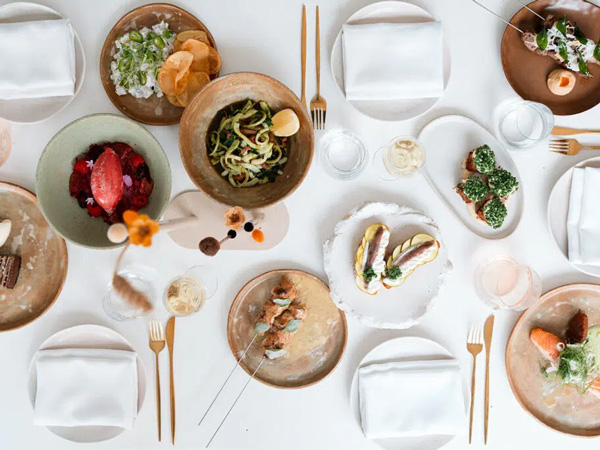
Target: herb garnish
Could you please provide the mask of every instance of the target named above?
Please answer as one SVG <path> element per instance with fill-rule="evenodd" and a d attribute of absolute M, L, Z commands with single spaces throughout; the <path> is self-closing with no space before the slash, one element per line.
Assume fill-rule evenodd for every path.
<path fill-rule="evenodd" d="M 577 386 L 578 390 L 583 393 L 588 389 L 590 381 L 589 379 L 592 371 L 596 363 L 596 359 L 594 353 L 584 344 L 572 344 L 567 346 L 560 354 L 560 361 L 557 370 L 557 375 L 563 383 Z"/>
<path fill-rule="evenodd" d="M 362 275 L 366 283 L 370 283 L 373 279 L 377 278 L 377 274 L 371 266 L 363 271 Z"/>
<path fill-rule="evenodd" d="M 386 277 L 392 280 L 396 280 L 402 276 L 402 273 L 401 269 L 397 266 L 392 266 L 391 268 L 387 269 L 386 273 Z"/>
<path fill-rule="evenodd" d="M 581 53 L 577 52 L 578 54 L 578 66 L 581 73 L 585 75 L 590 75 L 589 69 L 582 56 Z"/>
<path fill-rule="evenodd" d="M 475 149 L 473 156 L 473 162 L 477 170 L 481 173 L 485 174 L 491 172 L 494 168 L 496 163 L 495 160 L 495 154 L 488 145 L 484 145 Z"/>
<path fill-rule="evenodd" d="M 596 60 L 600 61 L 600 43 L 597 43 L 595 47 L 593 52 L 593 56 Z"/>
<path fill-rule="evenodd" d="M 474 202 L 478 202 L 484 199 L 488 195 L 489 191 L 488 187 L 479 176 L 474 175 L 466 179 L 459 187 L 468 199 Z"/>
<path fill-rule="evenodd" d="M 566 42 L 561 40 L 558 44 L 559 54 L 563 59 L 565 61 L 569 60 L 568 59 L 568 52 Z"/>
<path fill-rule="evenodd" d="M 547 48 L 548 42 L 548 37 L 547 30 L 544 26 L 541 31 L 536 35 L 536 42 L 539 49 L 543 51 Z"/>
<path fill-rule="evenodd" d="M 507 197 L 513 193 L 517 190 L 519 184 L 517 180 L 510 172 L 506 170 L 501 168 L 497 168 L 489 175 L 488 179 L 488 183 L 491 191 L 495 194 L 500 197 Z"/>
<path fill-rule="evenodd" d="M 565 16 L 556 23 L 556 28 L 566 37 L 567 37 L 567 33 L 566 16 Z"/>
<path fill-rule="evenodd" d="M 576 24 L 575 26 L 574 35 L 578 40 L 581 44 L 586 45 L 588 41 L 588 40 Z"/>
<path fill-rule="evenodd" d="M 483 215 L 487 223 L 495 229 L 501 227 L 507 215 L 507 210 L 505 206 L 502 202 L 498 197 L 494 197 L 494 198 L 488 201 L 483 207 Z"/>

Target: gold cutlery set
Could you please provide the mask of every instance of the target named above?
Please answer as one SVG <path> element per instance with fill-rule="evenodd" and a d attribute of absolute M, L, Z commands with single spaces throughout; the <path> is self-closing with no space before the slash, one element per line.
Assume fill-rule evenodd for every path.
<path fill-rule="evenodd" d="M 315 40 L 316 88 L 317 90 L 316 94 L 312 99 L 310 103 L 310 111 L 313 128 L 317 130 L 325 130 L 327 103 L 320 93 L 320 30 L 319 7 L 316 5 Z M 301 42 L 301 68 L 302 74 L 301 97 L 301 101 L 305 109 L 308 111 L 306 100 L 306 57 L 307 41 L 306 18 L 306 8 L 303 4 L 302 15 Z"/>
<path fill-rule="evenodd" d="M 584 145 L 574 138 L 565 138 L 561 139 L 551 140 L 549 146 L 552 152 L 571 156 L 579 154 L 580 151 L 585 149 L 594 150 L 600 149 L 600 145 Z M 596 130 L 585 130 L 566 127 L 555 126 L 552 131 L 552 135 L 559 136 L 568 136 L 582 134 L 598 134 L 600 131 Z"/>
<path fill-rule="evenodd" d="M 472 326 L 467 338 L 467 350 L 473 357 L 473 363 L 471 385 L 471 392 L 469 422 L 469 444 L 472 440 L 473 419 L 476 381 L 476 369 L 477 355 L 482 352 L 485 344 L 486 364 L 484 402 L 484 444 L 487 444 L 489 424 L 489 383 L 490 361 L 490 353 L 492 340 L 494 321 L 494 316 L 490 314 L 484 325 L 476 324 Z"/>
<path fill-rule="evenodd" d="M 175 441 L 175 423 L 176 425 L 175 406 L 174 375 L 173 358 L 174 345 L 175 323 L 175 317 L 171 317 L 167 322 L 166 331 L 166 340 L 162 325 L 158 320 L 151 320 L 149 323 L 149 345 L 151 350 L 155 353 L 156 365 L 156 396 L 157 412 L 158 440 L 161 441 L 161 429 L 162 425 L 161 414 L 161 397 L 160 384 L 159 361 L 159 353 L 165 348 L 165 340 L 169 353 L 170 379 L 170 415 L 172 444 L 174 445 Z"/>

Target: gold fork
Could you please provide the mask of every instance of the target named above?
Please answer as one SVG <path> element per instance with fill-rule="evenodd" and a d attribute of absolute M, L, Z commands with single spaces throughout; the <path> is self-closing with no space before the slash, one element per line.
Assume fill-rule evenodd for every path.
<path fill-rule="evenodd" d="M 165 348 L 165 338 L 162 324 L 156 320 L 151 320 L 149 323 L 149 345 L 151 349 L 155 354 L 156 360 L 156 392 L 157 410 L 158 432 L 158 440 L 161 441 L 161 405 L 160 386 L 159 363 L 159 353 Z"/>
<path fill-rule="evenodd" d="M 310 102 L 310 106 L 311 116 L 314 128 L 321 130 L 325 129 L 327 104 L 324 98 L 320 94 L 320 36 L 319 13 L 319 8 L 317 5 L 316 10 L 316 45 L 315 49 L 316 61 L 316 76 L 317 92 Z"/>
<path fill-rule="evenodd" d="M 476 378 L 476 367 L 477 355 L 483 350 L 483 327 L 481 323 L 472 325 L 467 338 L 467 351 L 473 355 L 473 362 L 471 386 L 471 392 L 469 426 L 469 443 L 471 443 L 472 435 L 475 390 Z"/>
<path fill-rule="evenodd" d="M 600 146 L 583 145 L 575 139 L 559 139 L 550 141 L 550 148 L 553 152 L 562 154 L 571 155 L 576 155 L 583 149 L 600 149 Z"/>

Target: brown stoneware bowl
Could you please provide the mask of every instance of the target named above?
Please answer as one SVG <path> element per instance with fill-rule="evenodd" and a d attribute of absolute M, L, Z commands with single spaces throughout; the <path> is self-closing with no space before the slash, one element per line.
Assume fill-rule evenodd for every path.
<path fill-rule="evenodd" d="M 188 30 L 202 30 L 206 32 L 212 47 L 216 48 L 214 38 L 204 24 L 194 16 L 186 11 L 176 6 L 164 3 L 155 3 L 142 6 L 131 11 L 122 17 L 109 32 L 102 49 L 100 60 L 100 75 L 103 86 L 111 102 L 124 114 L 134 120 L 145 124 L 158 126 L 178 124 L 183 113 L 183 108 L 174 106 L 169 103 L 165 96 L 159 98 L 154 95 L 146 99 L 134 97 L 128 94 L 120 96 L 116 94 L 114 84 L 110 77 L 111 72 L 110 65 L 117 50 L 114 43 L 119 37 L 132 30 L 138 30 L 144 27 L 150 28 L 154 25 L 163 21 L 167 22 L 171 30 L 176 33 Z M 218 73 L 211 76 L 212 80 L 217 77 Z"/>
<path fill-rule="evenodd" d="M 212 81 L 199 92 L 185 110 L 180 125 L 179 134 L 180 152 L 184 167 L 194 184 L 211 198 L 225 205 L 238 206 L 248 209 L 257 209 L 277 203 L 292 193 L 302 182 L 308 173 L 314 152 L 314 133 L 310 120 L 299 99 L 291 90 L 277 80 L 262 74 L 254 73 L 235 73 Z M 289 158 L 283 170 L 283 174 L 277 176 L 274 182 L 245 188 L 233 187 L 211 164 L 207 149 L 207 137 L 210 126 L 214 118 L 220 110 L 230 105 L 247 99 L 266 101 L 274 113 L 289 107 L 294 110 L 300 121 L 300 130 L 289 139 Z"/>
<path fill-rule="evenodd" d="M 592 77 L 584 79 L 576 75 L 577 81 L 572 92 L 564 96 L 558 96 L 551 93 L 547 86 L 547 78 L 550 72 L 562 67 L 549 56 L 538 55 L 528 50 L 523 44 L 519 32 L 507 25 L 502 39 L 501 48 L 501 59 L 506 78 L 516 93 L 524 99 L 541 103 L 549 107 L 555 115 L 571 115 L 583 112 L 600 103 L 600 65 L 588 64 Z M 566 17 L 577 24 L 585 35 L 596 42 L 600 33 L 600 8 L 592 3 L 581 0 L 571 0 L 567 2 L 560 0 L 537 0 L 527 5 L 533 10 L 545 17 L 551 14 L 558 18 Z M 522 30 L 539 31 L 542 21 L 523 7 L 514 16 L 510 22 Z"/>

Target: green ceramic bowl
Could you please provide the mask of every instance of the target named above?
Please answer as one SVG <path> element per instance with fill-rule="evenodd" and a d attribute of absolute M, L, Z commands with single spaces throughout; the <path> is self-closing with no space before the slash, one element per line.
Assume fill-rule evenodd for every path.
<path fill-rule="evenodd" d="M 86 247 L 98 249 L 106 249 L 120 246 L 109 241 L 106 235 L 108 227 L 101 218 L 93 218 L 69 195 L 69 183 L 74 159 L 89 148 L 90 144 L 120 141 L 129 144 L 134 151 L 142 155 L 148 164 L 154 183 L 154 189 L 149 199 L 148 205 L 140 211 L 155 219 L 160 218 L 169 202 L 171 189 L 171 171 L 168 159 L 160 144 L 149 131 L 137 123 L 125 117 L 112 114 L 94 114 L 77 119 L 60 130 L 47 144 L 39 160 L 36 175 L 36 193 L 41 210 L 47 221 L 60 236 L 76 244 Z"/>

